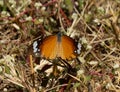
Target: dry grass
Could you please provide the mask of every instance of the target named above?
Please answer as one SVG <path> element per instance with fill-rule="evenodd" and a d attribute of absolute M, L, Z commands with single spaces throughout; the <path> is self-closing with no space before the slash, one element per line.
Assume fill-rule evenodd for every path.
<path fill-rule="evenodd" d="M 66 90 L 68 92 L 120 92 L 120 1 L 118 0 L 59 0 L 1 0 L 0 3 L 0 85 L 0 92 L 6 91 L 9 92 L 62 92 Z M 51 62 L 58 62 L 58 60 L 52 61 L 50 62 L 46 60 L 40 60 L 40 64 L 34 63 L 34 66 L 31 66 L 35 69 L 30 68 L 29 60 L 29 56 L 32 52 L 31 45 L 36 38 L 50 34 L 59 30 L 72 37 L 80 42 L 82 46 L 81 54 L 77 57 L 81 64 L 80 64 L 74 60 L 69 62 L 73 68 L 71 70 L 67 70 L 67 68 L 62 68 L 59 66 L 57 70 L 57 66 L 52 64 Z M 51 69 L 43 69 L 44 64 Z M 33 57 L 33 61 L 36 61 L 35 57 Z M 56 70 L 51 70 L 52 68 Z"/>

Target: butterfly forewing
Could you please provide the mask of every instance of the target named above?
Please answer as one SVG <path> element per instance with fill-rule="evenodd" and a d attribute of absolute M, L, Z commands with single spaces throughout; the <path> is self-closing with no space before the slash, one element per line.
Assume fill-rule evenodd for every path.
<path fill-rule="evenodd" d="M 40 51 L 41 57 L 43 57 L 49 59 L 54 59 L 56 57 L 56 53 L 57 47 L 56 49 L 57 40 L 56 36 L 49 36 L 45 38 L 40 45 Z"/>
<path fill-rule="evenodd" d="M 76 49 L 75 43 L 73 39 L 67 36 L 63 36 L 62 39 L 62 43 L 61 41 L 62 47 L 63 52 L 62 50 L 63 53 L 61 53 L 61 58 L 71 60 L 69 59 L 76 58 L 76 56 L 74 52 L 77 48 Z"/>

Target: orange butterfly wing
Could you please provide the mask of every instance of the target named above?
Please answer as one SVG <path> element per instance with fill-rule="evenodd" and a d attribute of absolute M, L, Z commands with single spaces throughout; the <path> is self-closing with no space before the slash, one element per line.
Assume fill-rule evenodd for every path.
<path fill-rule="evenodd" d="M 67 36 L 63 35 L 65 36 L 62 36 L 61 47 L 61 52 L 62 50 L 61 57 L 62 59 L 66 59 L 70 60 L 74 58 L 76 58 L 75 50 L 77 49 L 75 45 L 75 41 L 71 38 Z"/>
<path fill-rule="evenodd" d="M 54 35 L 50 36 L 49 36 L 44 39 L 40 45 L 40 51 L 41 57 L 43 57 L 49 59 L 54 59 L 56 56 L 56 52 L 57 48 L 56 47 L 57 41 L 57 37 Z"/>

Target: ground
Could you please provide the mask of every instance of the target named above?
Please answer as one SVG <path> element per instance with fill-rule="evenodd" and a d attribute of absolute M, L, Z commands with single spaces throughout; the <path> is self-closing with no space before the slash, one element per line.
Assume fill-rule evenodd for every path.
<path fill-rule="evenodd" d="M 0 92 L 6 91 L 7 92 L 67 92 L 120 92 L 120 1 L 118 0 L 0 0 Z M 47 60 L 43 58 L 34 55 L 32 47 L 33 42 L 39 39 L 43 40 L 46 36 L 54 34 L 60 30 L 63 34 L 73 38 L 76 42 L 81 44 L 81 51 L 77 58 L 70 61 L 66 60 L 57 59 L 51 60 Z M 65 67 L 61 67 L 62 64 Z"/>

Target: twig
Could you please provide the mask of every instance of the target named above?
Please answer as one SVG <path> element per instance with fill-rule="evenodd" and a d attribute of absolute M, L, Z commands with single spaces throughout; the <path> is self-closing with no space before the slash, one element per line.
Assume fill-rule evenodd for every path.
<path fill-rule="evenodd" d="M 36 92 L 35 87 L 35 81 L 34 70 L 33 66 L 32 55 L 28 56 L 30 57 L 30 64 L 32 77 L 33 83 L 33 87 L 32 92 Z"/>

